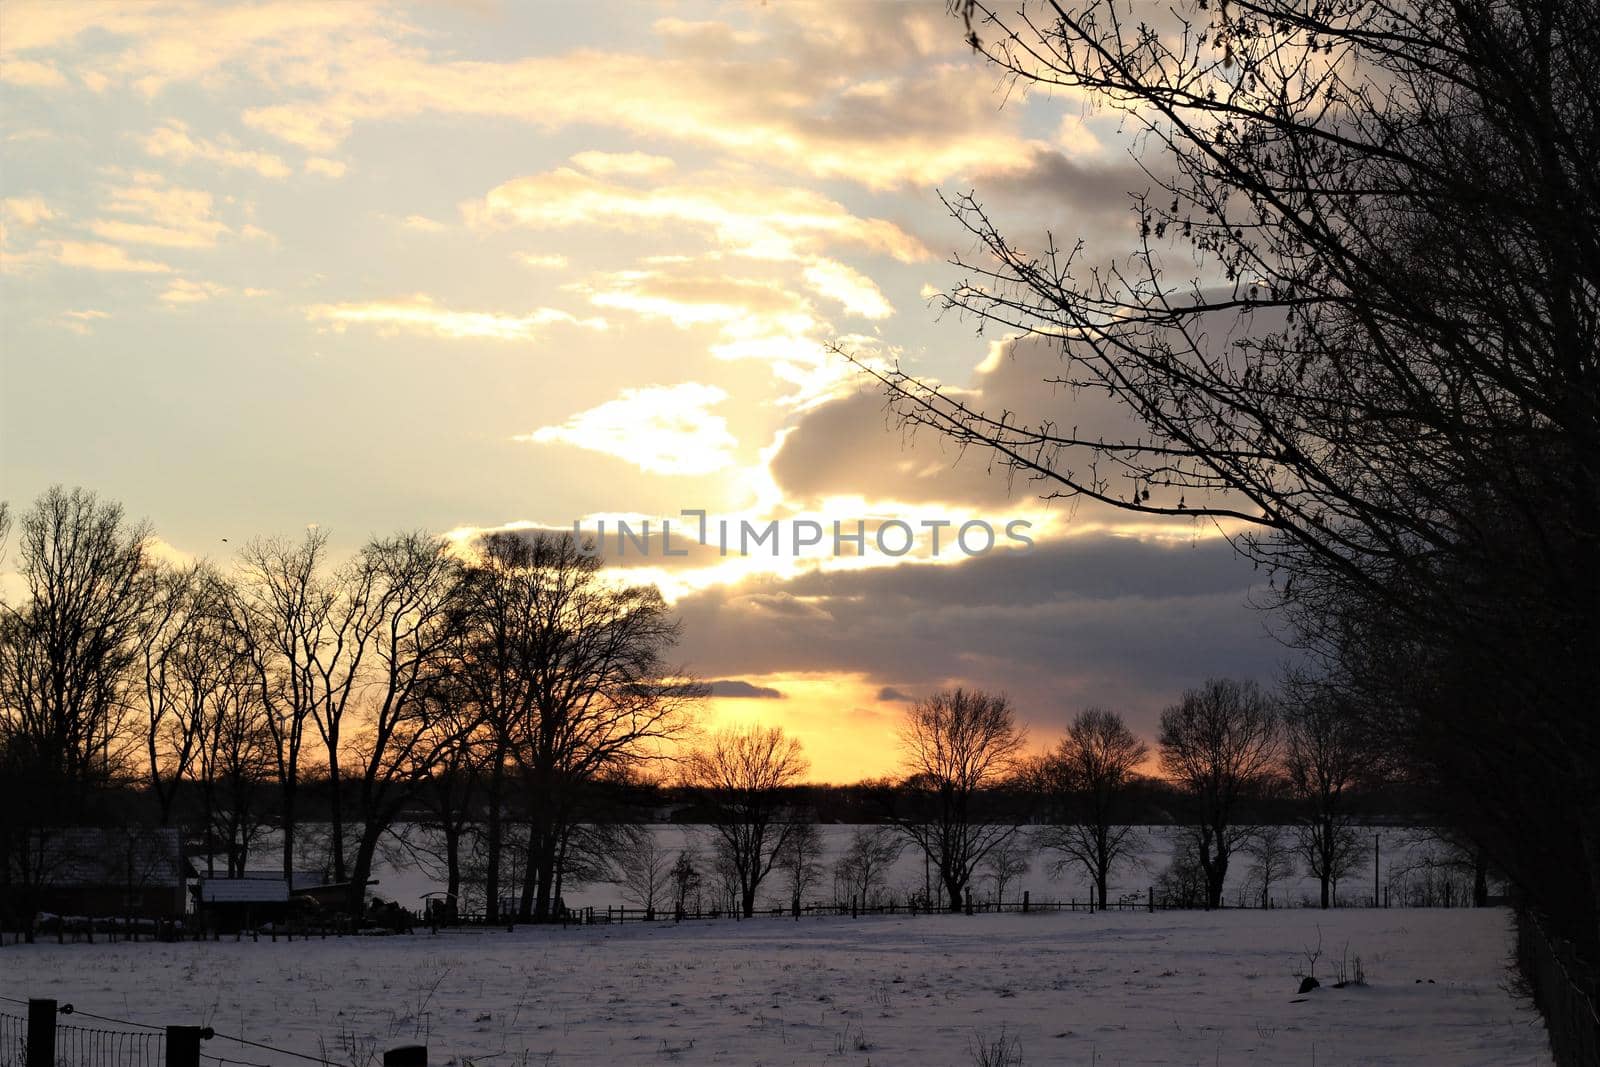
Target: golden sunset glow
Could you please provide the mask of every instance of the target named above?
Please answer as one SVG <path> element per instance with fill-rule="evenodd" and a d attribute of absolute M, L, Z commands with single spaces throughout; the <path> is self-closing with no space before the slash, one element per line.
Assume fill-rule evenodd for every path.
<path fill-rule="evenodd" d="M 1143 729 L 1197 670 L 1255 672 L 1274 655 L 1241 603 L 1253 580 L 1209 524 L 1157 521 L 1044 499 L 1051 485 L 1012 480 L 985 455 L 897 426 L 841 348 L 872 367 L 907 367 L 975 408 L 1091 434 L 1120 432 L 1126 417 L 1097 397 L 1036 388 L 1060 360 L 1039 337 L 983 334 L 937 312 L 938 296 L 962 280 L 947 260 L 969 239 L 938 201 L 940 191 L 999 189 L 1022 232 L 1122 246 L 1130 232 L 1124 133 L 1075 98 L 996 100 L 993 82 L 939 4 L 462 5 L 72 5 L 12 1 L 0 13 L 6 106 L 3 254 L 8 337 L 4 405 L 6 497 L 25 500 L 57 480 L 91 485 L 149 518 L 177 551 L 226 563 L 246 538 L 319 526 L 346 555 L 374 531 L 424 527 L 465 542 L 490 529 L 608 529 L 601 549 L 618 580 L 656 583 L 683 619 L 682 662 L 695 675 L 782 694 L 713 698 L 709 722 L 778 722 L 803 739 L 817 777 L 835 781 L 894 769 L 893 725 L 907 701 L 952 683 L 1004 689 L 1046 730 L 1088 702 L 1122 707 Z M 651 534 L 618 549 L 616 520 Z M 704 513 L 711 536 L 701 545 L 685 512 Z M 75 396 L 71 434 L 56 399 Z"/>

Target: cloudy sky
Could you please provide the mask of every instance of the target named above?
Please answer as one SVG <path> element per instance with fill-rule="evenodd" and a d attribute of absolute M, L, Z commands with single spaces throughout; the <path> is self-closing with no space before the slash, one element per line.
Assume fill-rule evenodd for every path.
<path fill-rule="evenodd" d="M 1083 427 L 1115 426 L 1117 414 L 1038 384 L 1056 358 L 1049 346 L 937 312 L 933 296 L 961 279 L 948 260 L 971 246 L 937 195 L 975 189 L 1023 244 L 1084 239 L 1095 255 L 1113 256 L 1130 238 L 1127 192 L 1144 186 L 1116 122 L 1075 97 L 1018 97 L 971 56 L 942 3 L 585 4 L 469 2 L 398 7 L 346 2 L 227 7 L 9 2 L 0 7 L 3 366 L 0 394 L 0 490 L 20 505 L 54 482 L 91 487 L 150 519 L 174 551 L 227 561 L 231 542 L 318 525 L 347 553 L 372 533 L 419 526 L 463 537 L 489 527 L 674 519 L 687 508 L 730 520 L 846 522 L 1032 521 L 1033 547 L 933 558 L 925 537 L 904 557 L 813 550 L 615 560 L 668 592 L 685 619 L 684 663 L 718 685 L 712 720 L 778 722 L 803 737 L 820 778 L 846 779 L 893 769 L 893 727 L 907 700 L 954 682 L 1009 690 L 1042 743 L 1080 706 L 1109 704 L 1148 733 L 1160 708 L 1209 672 L 1271 677 L 1279 652 L 1244 601 L 1255 576 L 1208 526 L 1161 525 L 1046 500 L 932 438 L 903 436 L 834 345 L 938 379 L 984 408 Z"/>

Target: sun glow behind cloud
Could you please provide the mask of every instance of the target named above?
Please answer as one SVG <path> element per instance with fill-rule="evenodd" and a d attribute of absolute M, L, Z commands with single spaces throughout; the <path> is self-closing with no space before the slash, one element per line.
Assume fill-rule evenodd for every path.
<path fill-rule="evenodd" d="M 732 466 L 737 445 L 723 417 L 709 410 L 728 399 L 728 394 L 719 387 L 690 382 L 676 385 L 624 389 L 618 398 L 570 417 L 561 425 L 544 427 L 513 439 L 538 444 L 562 443 L 615 456 L 647 472 L 661 474 L 704 475 Z"/>
<path fill-rule="evenodd" d="M 622 516 L 678 519 L 675 508 L 704 507 L 733 522 L 882 522 L 1028 519 L 1043 543 L 1079 535 L 1185 539 L 1208 532 L 1047 505 L 976 457 L 902 434 L 831 343 L 877 365 L 903 364 L 999 411 L 1026 408 L 1015 345 L 937 322 L 927 302 L 958 280 L 943 262 L 961 239 L 934 190 L 1001 188 L 1028 227 L 1089 228 L 1126 205 L 1121 189 L 1079 189 L 1080 159 L 1102 166 L 1124 147 L 1115 128 L 1055 101 L 999 100 L 940 4 L 686 6 L 650 23 L 627 2 L 557 8 L 272 4 L 41 5 L 13 0 L 0 39 L 8 114 L 2 243 L 10 346 L 5 441 L 23 496 L 53 481 L 90 481 L 190 547 L 302 527 L 308 514 L 350 539 L 387 524 L 470 531 Z M 619 577 L 656 581 L 674 602 L 748 592 L 749 626 L 770 626 L 789 582 L 960 571 L 962 558 L 828 552 L 813 545 L 796 552 L 615 561 Z M 945 656 L 890 678 L 858 666 L 830 675 L 797 646 L 761 676 L 784 700 L 714 700 L 717 715 L 806 715 L 817 767 L 885 746 L 874 685 L 954 678 Z M 15 399 L 72 395 L 109 437 L 148 443 L 109 457 L 88 438 L 61 440 L 48 407 Z M 218 394 L 255 398 L 216 419 Z M 217 471 L 251 471 L 247 485 L 221 484 Z M 176 487 L 217 486 L 202 504 Z"/>
<path fill-rule="evenodd" d="M 800 740 L 812 766 L 811 779 L 843 783 L 900 774 L 901 753 L 897 734 L 907 705 L 902 701 L 881 699 L 883 686 L 858 673 L 830 674 L 787 673 L 750 676 L 740 679 L 754 686 L 774 689 L 783 695 L 778 699 L 744 699 L 711 697 L 703 725 L 706 730 L 775 724 Z"/>

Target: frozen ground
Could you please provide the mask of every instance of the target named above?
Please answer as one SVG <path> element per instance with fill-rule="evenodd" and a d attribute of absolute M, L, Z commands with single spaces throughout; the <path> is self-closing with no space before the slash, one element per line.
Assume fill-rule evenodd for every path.
<path fill-rule="evenodd" d="M 1505 990 L 1510 918 L 1505 910 L 1290 910 L 1209 913 L 1122 913 L 732 921 L 504 931 L 302 942 L 36 945 L 0 948 L 0 995 L 51 997 L 103 1015 L 161 1023 L 203 1021 L 217 1030 L 366 1067 L 373 1052 L 415 1041 L 427 1043 L 432 1064 L 729 1064 L 970 1065 L 976 1036 L 1015 1038 L 1027 1065 L 1191 1064 L 1549 1064 L 1539 1018 Z M 1314 973 L 1326 983 L 1344 950 L 1362 958 L 1368 985 L 1295 994 L 1304 948 L 1319 942 L 1324 950 Z M 219 1039 L 206 1042 L 207 1055 L 274 1065 L 297 1062 Z"/>

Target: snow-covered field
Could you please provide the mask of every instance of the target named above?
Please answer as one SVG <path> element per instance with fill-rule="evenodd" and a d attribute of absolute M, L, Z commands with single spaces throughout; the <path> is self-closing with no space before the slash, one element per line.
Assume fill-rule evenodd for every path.
<path fill-rule="evenodd" d="M 1026 1065 L 1197 1064 L 1549 1064 L 1539 1017 L 1505 990 L 1511 916 L 1504 909 L 1288 911 L 994 915 L 731 921 L 556 929 L 480 930 L 305 942 L 35 945 L 0 948 L 0 995 L 52 997 L 102 1015 L 159 1023 L 204 1022 L 218 1031 L 365 1067 L 387 1047 L 425 1042 L 433 1064 L 728 1064 L 971 1065 L 973 1042 L 1006 1035 Z M 1306 952 L 1321 941 L 1315 976 L 1329 984 L 1342 957 L 1359 955 L 1368 984 L 1295 995 Z M 205 1043 L 207 1055 L 273 1066 L 298 1062 L 218 1038 Z"/>

